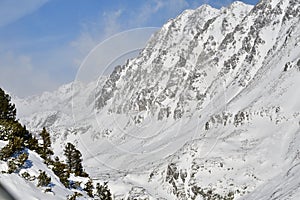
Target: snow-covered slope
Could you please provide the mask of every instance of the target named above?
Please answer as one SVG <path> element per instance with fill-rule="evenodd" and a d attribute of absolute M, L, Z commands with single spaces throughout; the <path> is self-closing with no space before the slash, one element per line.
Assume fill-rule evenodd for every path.
<path fill-rule="evenodd" d="M 50 199 L 48 200 L 66 199 L 68 195 L 72 195 L 72 191 L 65 188 L 59 180 L 59 178 L 44 164 L 44 160 L 40 158 L 38 154 L 27 149 L 28 156 L 29 154 L 28 159 L 25 164 L 17 173 L 10 174 L 0 173 L 0 181 L 16 199 Z M 51 192 L 43 192 L 48 188 L 44 187 L 37 187 L 38 182 L 37 178 L 40 172 L 41 171 L 45 171 L 47 175 L 51 178 Z M 6 162 L 0 160 L 0 171 L 7 171 L 8 167 Z M 26 179 L 21 177 L 24 172 L 29 173 L 31 181 L 25 180 Z M 2 148 L 5 144 L 0 141 L 0 147 Z"/>
<path fill-rule="evenodd" d="M 44 126 L 51 130 L 57 155 L 67 140 L 75 141 L 83 154 L 85 167 L 94 179 L 108 180 L 117 199 L 126 198 L 130 199 L 138 196 L 142 199 L 152 198 L 161 199 L 200 199 L 214 195 L 218 199 L 299 199 L 300 127 L 300 93 L 298 89 L 300 82 L 300 0 L 263 0 L 255 7 L 236 2 L 228 7 L 217 10 L 206 5 L 194 10 L 187 10 L 175 19 L 170 20 L 150 40 L 138 57 L 115 69 L 109 77 L 103 79 L 101 87 L 96 82 L 86 85 L 77 82 L 61 87 L 58 91 L 26 99 L 15 99 L 19 113 L 19 117 L 27 127 L 33 131 L 39 131 Z"/>

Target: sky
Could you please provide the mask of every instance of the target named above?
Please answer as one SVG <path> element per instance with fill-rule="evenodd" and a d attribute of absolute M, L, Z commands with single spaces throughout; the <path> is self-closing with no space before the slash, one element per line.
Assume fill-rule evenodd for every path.
<path fill-rule="evenodd" d="M 0 0 L 0 87 L 4 89 L 13 96 L 24 97 L 41 93 L 45 91 L 51 91 L 63 84 L 73 81 L 83 60 L 93 48 L 106 39 L 120 32 L 137 28 L 150 27 L 160 27 L 171 18 L 174 18 L 186 9 L 194 9 L 204 4 L 208 4 L 216 8 L 227 6 L 234 1 L 230 0 L 110 0 L 21 0 Z M 243 2 L 255 5 L 259 0 L 244 0 Z"/>

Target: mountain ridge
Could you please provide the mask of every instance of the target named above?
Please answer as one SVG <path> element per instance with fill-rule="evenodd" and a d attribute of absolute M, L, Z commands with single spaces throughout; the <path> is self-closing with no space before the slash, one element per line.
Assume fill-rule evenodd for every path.
<path fill-rule="evenodd" d="M 184 12 L 175 19 L 169 20 L 158 33 L 154 34 L 138 57 L 115 69 L 113 73 L 102 81 L 103 85 L 99 85 L 95 82 L 86 86 L 76 82 L 63 87 L 53 94 L 47 93 L 43 97 L 29 100 L 15 100 L 24 124 L 33 131 L 47 125 L 53 133 L 54 144 L 59 150 L 63 140 L 75 141 L 83 153 L 86 170 L 95 177 L 108 180 L 112 186 L 128 188 L 128 194 L 116 193 L 119 199 L 129 195 L 128 199 L 135 197 L 169 199 L 204 199 L 213 196 L 218 199 L 270 199 L 283 198 L 298 199 L 300 179 L 296 177 L 299 173 L 299 137 L 300 105 L 297 101 L 300 96 L 298 91 L 300 64 L 300 29 L 299 22 L 300 8 L 298 0 L 262 0 L 254 7 L 238 2 L 219 10 L 206 6 Z M 40 112 L 34 113 L 28 107 L 39 105 Z M 63 98 L 49 106 L 47 100 L 55 101 L 59 96 Z"/>

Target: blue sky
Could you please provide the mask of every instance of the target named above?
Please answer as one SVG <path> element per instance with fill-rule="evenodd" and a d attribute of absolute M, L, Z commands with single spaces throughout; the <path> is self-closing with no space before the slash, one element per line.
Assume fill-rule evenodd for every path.
<path fill-rule="evenodd" d="M 169 19 L 175 17 L 186 9 L 193 9 L 205 3 L 217 8 L 227 5 L 234 1 L 228 0 L 112 0 L 21 0 L 0 0 L 0 86 L 12 94 L 23 97 L 28 95 L 37 94 L 47 90 L 53 90 L 62 84 L 70 82 L 74 79 L 79 66 L 82 60 L 92 48 L 105 39 L 116 33 L 133 28 L 146 27 L 160 27 Z M 242 2 L 250 4 L 256 4 L 259 0 L 246 0 Z"/>

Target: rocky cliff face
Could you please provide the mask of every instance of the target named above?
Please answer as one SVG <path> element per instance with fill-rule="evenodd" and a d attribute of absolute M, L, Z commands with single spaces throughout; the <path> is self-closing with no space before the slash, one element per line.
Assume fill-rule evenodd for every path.
<path fill-rule="evenodd" d="M 112 74 L 104 80 L 102 86 L 96 87 L 94 83 L 84 86 L 77 86 L 73 93 L 68 90 L 76 83 L 63 87 L 57 92 L 25 100 L 17 100 L 17 104 L 26 125 L 33 130 L 47 125 L 54 134 L 55 145 L 59 146 L 66 140 L 75 140 L 84 155 L 85 167 L 94 178 L 107 179 L 119 199 L 296 199 L 300 197 L 299 187 L 300 159 L 299 153 L 300 139 L 300 100 L 299 86 L 300 82 L 300 0 L 262 0 L 255 7 L 238 2 L 219 10 L 206 6 L 184 12 L 178 17 L 167 22 L 149 41 L 147 45 L 137 58 L 130 60 L 122 66 L 116 67 Z M 80 99 L 84 106 L 74 108 L 81 118 L 73 124 L 70 98 Z M 40 109 L 38 114 L 31 108 L 38 104 Z M 56 99 L 55 104 L 48 99 Z M 121 186 L 126 192 L 118 190 Z M 61 94 L 68 89 L 67 95 Z"/>
<path fill-rule="evenodd" d="M 185 114 L 194 112 L 195 108 L 199 110 L 208 96 L 207 90 L 215 79 L 222 68 L 223 62 L 219 60 L 224 56 L 224 50 L 237 25 L 239 25 L 250 11 L 252 7 L 244 4 L 240 2 L 236 2 L 229 7 L 217 10 L 208 6 L 204 6 L 192 11 L 190 10 L 186 11 L 175 19 L 171 20 L 157 33 L 151 38 L 147 46 L 141 53 L 138 58 L 132 60 L 125 65 L 116 69 L 107 81 L 104 87 L 100 90 L 96 104 L 96 108 L 100 109 L 109 104 L 109 111 L 116 113 L 123 113 L 134 112 L 138 113 L 136 117 L 139 119 L 138 123 L 147 115 L 154 115 L 156 119 L 161 120 L 168 118 L 179 119 Z"/>

